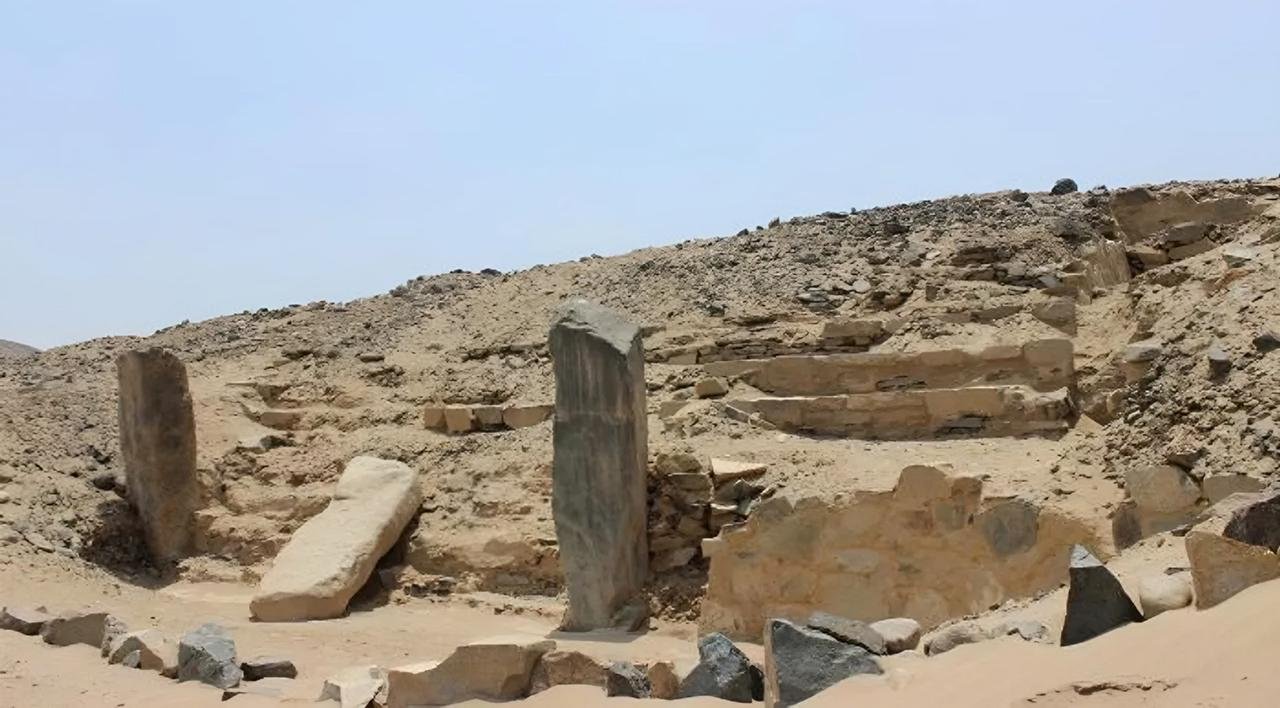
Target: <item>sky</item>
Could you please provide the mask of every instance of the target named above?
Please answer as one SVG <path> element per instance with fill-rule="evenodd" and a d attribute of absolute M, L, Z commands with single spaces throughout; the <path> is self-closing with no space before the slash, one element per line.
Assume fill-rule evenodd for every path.
<path fill-rule="evenodd" d="M 244 310 L 375 295 L 418 275 L 490 267 L 505 270 L 734 232 L 769 219 L 1009 188 L 1043 190 L 1070 175 L 1082 186 L 1280 174 L 1280 4 L 1272 0 L 1012 2 L 661 0 L 556 2 L 116 1 L 0 0 L 0 337 L 44 348 L 105 335 L 146 334 L 165 326 Z"/>

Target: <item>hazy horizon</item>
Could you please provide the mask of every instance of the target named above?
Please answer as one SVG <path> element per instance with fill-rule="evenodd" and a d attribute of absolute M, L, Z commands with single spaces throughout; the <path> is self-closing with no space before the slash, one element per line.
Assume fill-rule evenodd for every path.
<path fill-rule="evenodd" d="M 331 2 L 236 2 L 204 7 L 145 2 L 0 4 L 0 239 L 0 338 L 44 348 L 107 335 L 144 334 L 178 322 L 314 300 L 342 301 L 377 294 L 418 275 L 493 267 L 503 271 L 735 232 L 770 219 L 1003 189 L 1047 190 L 1058 177 L 1073 177 L 1082 188 L 1182 180 L 1270 176 L 1280 173 L 1280 98 L 1272 88 L 1280 62 L 1280 6 L 1260 2 L 1033 5 L 1010 3 L 907 2 L 854 8 L 845 3 L 513 3 L 437 8 L 399 1 L 366 8 Z"/>

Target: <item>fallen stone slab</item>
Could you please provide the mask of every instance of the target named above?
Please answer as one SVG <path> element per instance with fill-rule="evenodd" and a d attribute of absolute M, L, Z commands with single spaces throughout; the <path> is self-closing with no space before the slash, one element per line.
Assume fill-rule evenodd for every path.
<path fill-rule="evenodd" d="M 177 677 L 179 681 L 196 681 L 222 689 L 228 689 L 239 685 L 243 675 L 238 662 L 234 642 L 224 628 L 217 624 L 207 623 L 181 637 L 178 648 L 178 666 Z"/>
<path fill-rule="evenodd" d="M 438 662 L 425 662 L 392 669 L 386 673 L 387 685 L 386 704 L 388 708 L 423 705 L 445 705 L 471 700 L 494 701 L 509 701 L 525 697 L 531 692 L 533 672 L 540 659 L 557 646 L 553 640 L 531 640 L 521 637 L 498 637 L 460 646 L 447 658 Z"/>
<path fill-rule="evenodd" d="M 1191 583 L 1181 575 L 1160 574 L 1144 578 L 1139 585 L 1139 603 L 1145 619 L 1150 619 L 1165 612 L 1182 608 L 1190 605 L 1193 599 Z"/>
<path fill-rule="evenodd" d="M 40 633 L 45 624 L 54 617 L 40 608 L 12 607 L 5 607 L 0 613 L 0 630 L 14 631 L 29 636 L 34 636 Z"/>
<path fill-rule="evenodd" d="M 723 458 L 711 458 L 711 465 L 712 475 L 717 486 L 738 479 L 753 479 L 764 475 L 767 470 L 766 464 L 731 460 Z"/>
<path fill-rule="evenodd" d="M 241 662 L 241 668 L 245 681 L 257 681 L 268 678 L 296 678 L 297 670 L 293 662 L 286 658 L 274 656 L 263 656 L 259 655 Z"/>
<path fill-rule="evenodd" d="M 606 669 L 606 696 L 613 697 L 647 698 L 651 697 L 651 686 L 645 673 L 631 662 L 614 662 Z"/>
<path fill-rule="evenodd" d="M 251 615 L 262 621 L 295 621 L 338 617 L 344 613 L 350 600 L 371 575 L 377 562 L 395 543 L 419 507 L 420 497 L 415 472 L 402 462 L 357 456 L 347 465 L 328 507 L 300 527 L 281 551 L 264 577 L 250 605 Z"/>
<path fill-rule="evenodd" d="M 647 523 L 647 415 L 643 349 L 639 328 L 609 309 L 579 299 L 569 301 L 558 312 L 548 339 L 554 362 L 556 393 L 553 433 L 553 514 L 568 600 L 562 627 L 570 632 L 612 627 L 615 613 L 638 595 L 648 575 Z"/>
<path fill-rule="evenodd" d="M 753 701 L 751 661 L 728 637 L 718 632 L 701 637 L 698 642 L 699 662 L 681 683 L 677 696 L 681 698 L 700 696 L 710 696 L 733 702 L 749 703 Z"/>
<path fill-rule="evenodd" d="M 341 671 L 325 680 L 318 701 L 337 701 L 341 708 L 368 708 L 371 702 L 385 699 L 387 695 L 387 672 L 375 665 L 350 667 Z"/>
<path fill-rule="evenodd" d="M 158 672 L 167 677 L 176 677 L 178 667 L 178 648 L 157 629 L 148 629 L 125 633 L 111 642 L 108 663 L 112 664 L 121 663 L 132 654 L 136 654 L 136 668 Z"/>
<path fill-rule="evenodd" d="M 605 674 L 606 668 L 603 664 L 592 657 L 577 651 L 561 651 L 557 650 L 548 652 L 541 657 L 532 674 L 530 688 L 531 695 L 559 685 L 590 685 L 603 688 L 605 684 Z"/>
<path fill-rule="evenodd" d="M 784 708 L 794 705 L 849 677 L 860 674 L 881 674 L 882 670 L 873 655 L 862 647 L 841 642 L 822 632 L 802 627 L 785 620 L 772 619 L 765 630 L 764 692 L 766 704 L 771 707 Z"/>
<path fill-rule="evenodd" d="M 1117 579 L 1095 556 L 1082 546 L 1076 545 L 1072 550 L 1069 568 L 1069 586 L 1066 610 L 1060 642 L 1063 647 L 1086 641 L 1125 624 L 1142 621 L 1142 616 Z"/>
<path fill-rule="evenodd" d="M 84 644 L 101 649 L 109 627 L 119 626 L 119 620 L 105 611 L 94 610 L 66 611 L 47 621 L 41 631 L 41 637 L 46 643 L 57 646 L 68 646 L 74 644 Z"/>
<path fill-rule="evenodd" d="M 922 627 L 916 620 L 908 618 L 890 618 L 871 623 L 870 627 L 874 630 L 884 639 L 886 654 L 894 654 L 914 650 L 919 644 L 922 634 Z"/>
<path fill-rule="evenodd" d="M 222 701 L 227 701 L 242 695 L 251 695 L 277 699 L 284 699 L 291 693 L 296 683 L 293 679 L 285 677 L 268 677 L 239 685 L 234 688 L 223 690 Z"/>
<path fill-rule="evenodd" d="M 885 640 L 867 623 L 842 617 L 824 612 L 812 613 L 806 623 L 809 628 L 817 630 L 847 644 L 854 644 L 860 646 L 874 654 L 881 655 L 886 654 Z"/>

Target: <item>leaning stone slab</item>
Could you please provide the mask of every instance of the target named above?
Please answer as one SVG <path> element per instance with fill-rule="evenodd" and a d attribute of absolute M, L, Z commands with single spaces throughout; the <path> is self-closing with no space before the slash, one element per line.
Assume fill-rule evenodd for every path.
<path fill-rule="evenodd" d="M 156 629 L 148 629 L 123 634 L 110 643 L 110 652 L 108 656 L 108 663 L 113 664 L 122 663 L 130 654 L 137 653 L 137 668 L 158 672 L 167 677 L 177 676 L 178 662 L 178 648 Z"/>
<path fill-rule="evenodd" d="M 1086 641 L 1125 624 L 1142 621 L 1142 616 L 1117 579 L 1095 556 L 1082 546 L 1076 545 L 1072 550 L 1069 571 L 1069 586 L 1066 611 L 1060 642 L 1063 647 Z"/>
<path fill-rule="evenodd" d="M 183 556 L 190 549 L 194 515 L 200 501 L 196 472 L 196 439 L 193 409 L 185 367 L 177 357 L 163 349 L 124 352 L 117 359 L 119 398 L 118 412 L 120 444 L 129 498 L 141 518 L 149 551 L 154 559 L 161 562 L 170 562 Z"/>
<path fill-rule="evenodd" d="M 32 636 L 39 634 L 46 623 L 54 617 L 40 609 L 21 607 L 5 607 L 0 613 L 0 630 L 14 631 L 25 635 Z"/>
<path fill-rule="evenodd" d="M 120 621 L 105 611 L 86 611 L 67 611 L 46 622 L 41 631 L 41 637 L 46 643 L 58 646 L 68 646 L 74 644 L 84 644 L 100 649 L 107 635 L 108 626 L 118 626 Z"/>
<path fill-rule="evenodd" d="M 498 637 L 461 646 L 443 661 L 422 663 L 393 669 L 387 672 L 387 708 L 426 705 L 430 706 L 445 705 L 471 700 L 492 701 L 508 701 L 526 697 L 530 692 L 534 668 L 542 657 L 556 647 L 553 640 L 530 641 L 524 638 L 510 638 Z"/>
<path fill-rule="evenodd" d="M 849 677 L 860 674 L 881 674 L 882 670 L 874 656 L 860 646 L 844 643 L 816 630 L 801 627 L 785 620 L 772 619 L 765 630 L 765 646 L 764 691 L 766 704 L 772 708 L 784 708 L 792 706 Z"/>
<path fill-rule="evenodd" d="M 339 481 L 332 500 L 325 510 L 302 525 L 279 554 L 264 577 L 250 605 L 251 614 L 257 619 L 267 621 L 292 621 L 338 617 L 344 613 L 349 601 L 369 578 L 377 562 L 395 543 L 419 507 L 420 499 L 415 472 L 403 463 L 370 457 L 357 457 L 350 462 Z"/>
<path fill-rule="evenodd" d="M 177 677 L 179 681 L 196 681 L 222 689 L 227 689 L 237 686 L 243 677 L 236 655 L 235 644 L 223 627 L 212 623 L 207 623 L 184 635 L 179 642 Z"/>
<path fill-rule="evenodd" d="M 572 300 L 561 308 L 550 330 L 549 343 L 554 362 L 556 393 L 553 439 L 553 514 L 569 600 L 562 627 L 572 632 L 612 626 L 615 613 L 639 593 L 647 575 L 646 469 L 647 465 L 646 398 L 643 351 L 639 329 L 608 309 L 580 300 Z"/>
<path fill-rule="evenodd" d="M 698 641 L 699 662 L 680 685 L 678 697 L 710 696 L 733 702 L 749 703 L 753 701 L 751 660 L 723 634 L 717 632 L 703 637 Z"/>

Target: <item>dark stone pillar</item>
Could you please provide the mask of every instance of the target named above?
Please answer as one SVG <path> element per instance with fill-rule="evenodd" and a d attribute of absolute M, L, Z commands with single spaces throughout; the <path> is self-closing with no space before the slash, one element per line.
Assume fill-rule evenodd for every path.
<path fill-rule="evenodd" d="M 549 345 L 554 361 L 556 392 L 554 425 L 553 510 L 560 555 L 568 593 L 568 607 L 562 627 L 572 632 L 612 626 L 614 614 L 636 596 L 647 577 L 646 496 L 647 420 L 643 349 L 638 328 L 606 308 L 581 300 L 571 300 L 560 309 L 550 331 Z"/>
<path fill-rule="evenodd" d="M 119 434 L 129 497 L 143 523 L 147 545 L 154 560 L 163 564 L 178 559 L 190 549 L 194 513 L 200 503 L 196 474 L 196 442 L 194 416 L 185 367 L 177 357 L 163 349 L 153 349 L 123 353 L 117 359 L 119 390 Z"/>

